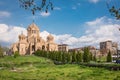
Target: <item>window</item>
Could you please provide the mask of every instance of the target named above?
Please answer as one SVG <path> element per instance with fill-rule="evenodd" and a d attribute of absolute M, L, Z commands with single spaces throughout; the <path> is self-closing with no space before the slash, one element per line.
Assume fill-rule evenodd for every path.
<path fill-rule="evenodd" d="M 32 30 L 32 33 L 36 33 L 36 30 Z"/>
<path fill-rule="evenodd" d="M 36 33 L 35 29 L 34 32 L 35 33 Z"/>

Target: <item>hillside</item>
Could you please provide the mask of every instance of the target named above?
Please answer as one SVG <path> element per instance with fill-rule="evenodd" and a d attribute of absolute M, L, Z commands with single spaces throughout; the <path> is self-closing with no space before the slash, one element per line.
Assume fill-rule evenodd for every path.
<path fill-rule="evenodd" d="M 120 80 L 120 71 L 110 71 L 105 69 L 99 68 L 91 68 L 78 65 L 74 64 L 57 65 L 54 65 L 52 61 L 48 59 L 34 56 L 22 56 L 15 58 L 11 56 L 7 56 L 5 57 L 0 59 L 0 80 Z"/>

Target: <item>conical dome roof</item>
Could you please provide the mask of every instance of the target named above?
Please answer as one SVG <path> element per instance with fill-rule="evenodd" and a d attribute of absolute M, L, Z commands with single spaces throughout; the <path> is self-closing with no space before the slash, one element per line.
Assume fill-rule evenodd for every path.
<path fill-rule="evenodd" d="M 28 30 L 39 30 L 38 26 L 34 23 L 33 23 L 29 25 L 27 29 Z"/>
<path fill-rule="evenodd" d="M 19 36 L 19 38 L 25 38 L 26 37 L 22 32 Z"/>
<path fill-rule="evenodd" d="M 48 42 L 49 40 L 53 40 L 54 38 L 50 33 L 47 37 Z"/>

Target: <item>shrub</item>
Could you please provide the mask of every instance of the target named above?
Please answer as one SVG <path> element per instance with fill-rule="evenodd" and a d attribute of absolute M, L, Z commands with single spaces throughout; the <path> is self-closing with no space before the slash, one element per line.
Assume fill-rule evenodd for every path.
<path fill-rule="evenodd" d="M 76 58 L 78 63 L 81 62 L 82 62 L 82 53 L 80 52 L 78 52 Z"/>
<path fill-rule="evenodd" d="M 14 54 L 14 58 L 18 57 L 19 56 L 20 56 L 18 51 L 17 50 Z"/>
<path fill-rule="evenodd" d="M 112 58 L 110 50 L 107 56 L 107 62 L 112 62 Z"/>
<path fill-rule="evenodd" d="M 69 52 L 67 53 L 66 54 L 66 59 L 67 63 L 71 63 L 72 57 L 71 58 L 71 53 Z"/>
<path fill-rule="evenodd" d="M 0 57 L 3 57 L 3 49 L 0 45 Z"/>
<path fill-rule="evenodd" d="M 83 62 L 89 62 L 91 60 L 89 58 L 89 54 L 90 52 L 88 47 L 85 47 L 84 49 L 83 58 Z"/>
<path fill-rule="evenodd" d="M 73 63 L 77 61 L 76 58 L 76 53 L 75 50 L 72 54 L 72 61 Z"/>
<path fill-rule="evenodd" d="M 66 63 L 66 55 L 65 54 L 67 53 L 63 52 L 62 53 L 62 62 L 65 63 Z"/>
<path fill-rule="evenodd" d="M 95 61 L 97 61 L 96 56 L 95 54 L 93 57 L 93 61 L 97 62 Z"/>
<path fill-rule="evenodd" d="M 62 52 L 59 51 L 58 54 L 58 61 L 61 62 L 62 60 Z"/>
<path fill-rule="evenodd" d="M 93 55 L 90 51 L 89 56 L 90 61 L 93 61 Z"/>

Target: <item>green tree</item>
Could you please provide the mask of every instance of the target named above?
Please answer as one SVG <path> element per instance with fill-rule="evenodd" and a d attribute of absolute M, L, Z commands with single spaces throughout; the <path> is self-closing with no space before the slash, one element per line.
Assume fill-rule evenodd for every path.
<path fill-rule="evenodd" d="M 60 50 L 58 53 L 58 61 L 61 62 L 62 60 L 62 52 Z"/>
<path fill-rule="evenodd" d="M 3 49 L 0 45 L 0 57 L 3 57 Z"/>
<path fill-rule="evenodd" d="M 71 54 L 69 51 L 67 54 L 66 52 L 66 59 L 67 63 L 71 63 L 72 59 Z"/>
<path fill-rule="evenodd" d="M 93 56 L 91 52 L 90 51 L 89 57 L 90 61 L 93 61 Z"/>
<path fill-rule="evenodd" d="M 82 62 L 82 53 L 80 52 L 78 52 L 76 58 L 78 63 L 81 62 Z"/>
<path fill-rule="evenodd" d="M 72 62 L 76 62 L 77 61 L 76 58 L 76 53 L 75 50 L 72 54 Z"/>
<path fill-rule="evenodd" d="M 20 56 L 18 51 L 15 51 L 14 56 L 14 58 L 18 58 L 16 57 Z"/>
<path fill-rule="evenodd" d="M 41 50 L 36 50 L 38 51 L 35 51 L 34 55 L 39 56 L 41 56 L 40 51 Z"/>
<path fill-rule="evenodd" d="M 89 52 L 90 54 L 89 49 L 90 48 L 86 47 L 84 49 L 83 58 L 83 62 L 89 62 L 90 61 L 89 56 Z"/>
<path fill-rule="evenodd" d="M 107 62 L 112 62 L 112 56 L 110 50 L 107 55 Z"/>
<path fill-rule="evenodd" d="M 57 57 L 57 54 L 54 50 L 52 54 L 54 55 L 52 56 L 54 61 L 56 61 Z"/>
<path fill-rule="evenodd" d="M 62 63 L 66 63 L 66 53 L 64 52 L 62 52 Z"/>
<path fill-rule="evenodd" d="M 95 61 L 96 63 L 97 59 L 95 54 L 93 57 L 93 61 Z"/>

